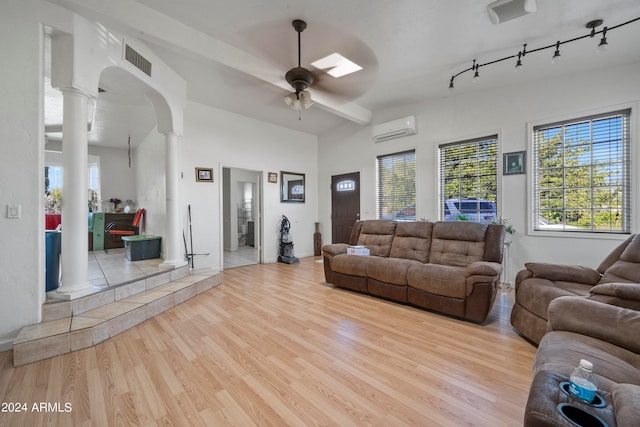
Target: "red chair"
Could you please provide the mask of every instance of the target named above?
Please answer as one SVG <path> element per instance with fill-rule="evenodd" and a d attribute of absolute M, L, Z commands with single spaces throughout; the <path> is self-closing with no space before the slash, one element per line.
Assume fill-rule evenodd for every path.
<path fill-rule="evenodd" d="M 145 212 L 145 209 L 141 208 L 136 213 L 131 224 L 123 221 L 118 221 L 112 222 L 106 225 L 105 230 L 105 234 L 116 236 L 127 236 L 138 235 L 139 233 Z"/>

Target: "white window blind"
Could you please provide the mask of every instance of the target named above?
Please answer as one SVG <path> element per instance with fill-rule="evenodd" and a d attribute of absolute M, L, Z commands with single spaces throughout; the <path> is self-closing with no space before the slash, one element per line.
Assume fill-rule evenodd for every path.
<path fill-rule="evenodd" d="M 497 211 L 497 172 L 498 168 L 497 135 L 439 145 L 439 151 L 440 162 L 439 167 L 440 183 L 440 219 L 445 220 L 465 220 L 477 222 L 491 222 L 496 219 Z"/>
<path fill-rule="evenodd" d="M 534 230 L 584 232 L 630 233 L 631 204 L 630 149 L 629 119 L 630 110 L 626 110 L 534 127 L 534 225 Z"/>
<path fill-rule="evenodd" d="M 390 219 L 402 221 L 414 221 L 416 218 L 415 208 L 416 196 L 416 183 L 415 179 L 416 161 L 415 150 L 380 156 L 377 159 L 378 172 L 377 193 L 378 204 L 377 211 L 377 215 L 378 219 Z"/>

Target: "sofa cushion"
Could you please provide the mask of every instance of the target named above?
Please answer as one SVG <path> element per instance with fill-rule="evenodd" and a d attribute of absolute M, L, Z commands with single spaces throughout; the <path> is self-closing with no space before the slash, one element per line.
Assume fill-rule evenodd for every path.
<path fill-rule="evenodd" d="M 466 295 L 466 278 L 464 269 L 445 265 L 431 264 L 415 265 L 409 269 L 407 273 L 407 284 L 411 287 L 430 293 L 447 297 L 464 299 Z"/>
<path fill-rule="evenodd" d="M 586 284 L 594 285 L 602 278 L 599 272 L 588 267 L 569 265 L 563 265 L 550 263 L 534 262 L 529 262 L 525 264 L 526 269 L 532 272 L 535 277 L 543 278 L 552 281 L 561 281 L 576 282 Z"/>
<path fill-rule="evenodd" d="M 585 285 L 581 283 L 560 281 L 554 282 L 541 278 L 530 278 L 518 284 L 516 288 L 516 299 L 521 306 L 530 312 L 543 319 L 548 319 L 547 312 L 550 302 L 555 299 L 562 296 L 588 296 L 591 285 Z"/>
<path fill-rule="evenodd" d="M 487 228 L 487 224 L 459 221 L 454 221 L 450 222 L 438 222 L 434 224 L 432 236 L 431 250 L 429 258 L 429 263 L 442 265 L 466 267 L 470 263 L 484 260 L 485 244 L 485 236 Z"/>
<path fill-rule="evenodd" d="M 387 257 L 389 256 L 396 226 L 396 222 L 385 220 L 369 220 L 363 222 L 357 245 L 365 246 L 370 249 L 370 255 L 375 256 Z"/>
<path fill-rule="evenodd" d="M 614 262 L 604 273 L 600 283 L 623 282 L 640 282 L 640 234 L 634 236 L 630 243 L 626 247 L 620 256 L 620 259 Z"/>
<path fill-rule="evenodd" d="M 608 283 L 597 285 L 590 289 L 590 293 L 593 295 L 597 294 L 600 295 L 612 296 L 624 299 L 629 299 L 631 300 L 640 301 L 640 283 Z"/>
<path fill-rule="evenodd" d="M 601 263 L 597 268 L 600 273 L 604 273 L 613 263 L 620 259 L 621 256 L 627 247 L 635 237 L 635 235 L 631 235 L 623 242 L 616 247 Z"/>
<path fill-rule="evenodd" d="M 618 260 L 608 269 L 604 273 L 600 283 L 627 282 L 633 282 L 637 283 L 640 282 L 640 264 L 622 260 Z"/>
<path fill-rule="evenodd" d="M 362 256 L 345 254 L 341 254 L 333 257 L 331 263 L 332 271 L 354 276 L 367 277 L 367 267 L 370 257 L 366 256 Z"/>
<path fill-rule="evenodd" d="M 614 344 L 581 334 L 564 331 L 550 331 L 543 337 L 535 356 L 534 367 L 534 374 L 542 370 L 554 371 L 568 377 L 582 358 L 586 359 L 592 362 L 594 366 L 593 371 L 599 386 L 602 390 L 610 391 L 615 383 L 631 383 L 640 385 L 640 355 L 619 347 Z"/>
<path fill-rule="evenodd" d="M 407 272 L 409 268 L 415 265 L 421 265 L 420 263 L 414 260 L 395 258 L 372 257 L 367 264 L 367 271 L 368 277 L 387 283 L 397 285 L 407 285 Z"/>
<path fill-rule="evenodd" d="M 429 255 L 431 244 L 431 236 L 433 223 L 427 222 L 404 222 L 397 225 L 391 248 L 390 255 L 391 258 L 401 258 L 418 261 L 422 263 L 428 262 Z"/>

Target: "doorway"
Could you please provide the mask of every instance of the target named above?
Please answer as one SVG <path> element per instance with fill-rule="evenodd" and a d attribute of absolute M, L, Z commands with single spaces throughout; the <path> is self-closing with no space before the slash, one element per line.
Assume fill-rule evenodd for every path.
<path fill-rule="evenodd" d="M 355 222 L 360 219 L 360 172 L 350 173 L 332 176 L 331 190 L 332 228 L 332 243 L 348 243 Z"/>
<path fill-rule="evenodd" d="M 261 192 L 262 172 L 253 170 L 223 167 L 222 181 L 223 199 L 223 269 L 256 264 L 261 263 Z"/>

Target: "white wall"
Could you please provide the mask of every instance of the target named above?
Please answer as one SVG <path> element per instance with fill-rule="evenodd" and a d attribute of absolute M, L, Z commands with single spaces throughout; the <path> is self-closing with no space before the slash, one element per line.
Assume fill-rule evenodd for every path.
<path fill-rule="evenodd" d="M 145 208 L 144 232 L 149 235 L 165 236 L 166 208 L 165 135 L 158 133 L 157 129 L 153 129 L 133 152 L 133 165 L 135 165 L 135 180 L 137 192 L 135 199 L 138 208 Z M 165 243 L 163 239 L 162 244 L 162 256 L 165 252 Z"/>
<path fill-rule="evenodd" d="M 635 108 L 632 115 L 638 115 L 637 102 L 640 98 L 640 63 L 614 69 L 603 69 L 588 73 L 561 77 L 522 85 L 464 94 L 453 94 L 449 97 L 380 111 L 375 114 L 374 124 L 409 115 L 416 115 L 417 135 L 375 144 L 371 138 L 371 126 L 363 128 L 355 125 L 345 125 L 319 139 L 319 199 L 326 202 L 320 205 L 319 217 L 325 240 L 330 240 L 330 179 L 333 174 L 361 171 L 361 218 L 367 219 L 375 218 L 376 210 L 375 185 L 376 177 L 375 156 L 415 148 L 417 159 L 417 218 L 438 220 L 438 195 L 437 150 L 438 144 L 498 133 L 502 152 L 527 150 L 527 155 L 531 152 L 527 135 L 527 122 L 570 116 L 578 117 L 595 110 L 631 103 Z M 592 240 L 527 235 L 527 179 L 525 175 L 499 177 L 501 216 L 509 219 L 517 231 L 510 254 L 509 270 L 510 280 L 526 261 L 554 261 L 595 267 L 621 240 L 615 237 Z M 638 121 L 635 119 L 632 131 L 634 170 L 640 163 L 638 145 Z M 640 214 L 637 201 L 634 205 L 634 233 L 638 228 Z M 638 197 L 638 178 L 633 196 Z"/>
<path fill-rule="evenodd" d="M 185 113 L 185 133 L 180 142 L 180 163 L 183 175 L 180 186 L 180 205 L 184 207 L 185 218 L 187 205 L 191 204 L 194 247 L 194 253 L 210 253 L 210 255 L 196 257 L 196 268 L 203 267 L 221 269 L 222 233 L 222 167 L 238 168 L 262 172 L 263 201 L 262 240 L 264 251 L 264 262 L 275 262 L 277 258 L 280 219 L 284 213 L 291 221 L 296 257 L 313 256 L 313 242 L 314 224 L 317 220 L 318 199 L 317 182 L 317 136 L 294 131 L 189 101 Z M 267 173 L 283 170 L 306 173 L 306 203 L 280 203 L 279 184 L 267 183 Z M 214 171 L 214 183 L 195 182 L 194 167 L 212 167 Z M 232 184 L 230 191 L 235 194 L 235 188 Z M 235 215 L 235 204 L 231 211 Z"/>
<path fill-rule="evenodd" d="M 44 135 L 40 125 L 42 121 L 42 65 L 37 52 L 42 52 L 43 42 L 41 28 L 32 11 L 38 2 L 31 0 L 16 2 L 3 2 L 0 18 L 0 53 L 3 63 L 0 84 L 0 147 L 2 162 L 0 170 L 0 233 L 2 240 L 0 247 L 0 351 L 10 348 L 13 340 L 22 326 L 40 321 L 40 306 L 44 300 L 44 223 L 43 206 L 44 184 Z M 21 208 L 21 217 L 17 219 L 7 219 L 7 204 L 18 204 Z"/>

